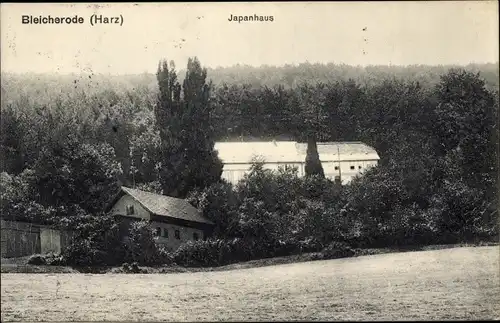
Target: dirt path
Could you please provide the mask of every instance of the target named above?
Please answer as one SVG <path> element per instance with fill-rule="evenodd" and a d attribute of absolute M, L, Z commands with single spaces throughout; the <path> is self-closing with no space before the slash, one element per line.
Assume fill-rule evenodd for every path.
<path fill-rule="evenodd" d="M 433 251 L 387 254 L 335 260 L 311 262 L 227 271 L 190 273 L 134 275 L 118 274 L 95 275 L 79 274 L 2 274 L 1 292 L 2 321 L 34 321 L 145 320 L 168 321 L 229 320 L 235 321 L 262 320 L 351 320 L 410 319 L 421 320 L 444 319 L 487 319 L 500 318 L 500 291 L 499 260 L 500 248 L 496 247 L 461 248 Z"/>

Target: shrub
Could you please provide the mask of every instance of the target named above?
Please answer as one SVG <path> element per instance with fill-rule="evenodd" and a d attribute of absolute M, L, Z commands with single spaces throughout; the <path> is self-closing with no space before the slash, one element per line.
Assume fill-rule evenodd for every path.
<path fill-rule="evenodd" d="M 302 193 L 305 197 L 310 198 L 317 199 L 321 198 L 325 191 L 326 191 L 329 184 L 329 180 L 325 178 L 318 175 L 314 175 L 312 176 L 307 176 L 303 178 L 302 185 Z"/>
<path fill-rule="evenodd" d="M 339 242 L 333 242 L 323 249 L 322 253 L 323 255 L 323 259 L 334 259 L 354 256 L 355 253 L 347 243 Z"/>
<path fill-rule="evenodd" d="M 63 256 L 59 254 L 55 254 L 51 253 L 50 254 L 44 255 L 47 265 L 56 266 L 61 266 L 65 265 L 65 260 Z"/>
<path fill-rule="evenodd" d="M 131 264 L 125 263 L 122 264 L 121 271 L 125 273 L 147 273 L 147 270 L 139 267 L 139 263 L 135 262 Z"/>
<path fill-rule="evenodd" d="M 152 229 L 149 223 L 145 221 L 138 222 L 133 222 L 129 231 L 129 234 L 126 240 L 126 259 L 139 264 L 150 264 L 148 265 L 159 264 L 161 261 L 161 253 L 160 249 L 156 243 L 154 238 Z"/>
<path fill-rule="evenodd" d="M 64 250 L 62 254 L 64 262 L 70 265 L 81 266 L 93 266 L 114 265 L 122 263 L 126 255 L 124 247 L 120 237 L 118 224 L 112 216 L 104 215 L 85 215 L 76 217 L 69 217 L 65 220 L 72 220 L 68 223 L 64 223 L 64 227 L 74 230 L 76 234 L 73 239 L 71 244 Z"/>
<path fill-rule="evenodd" d="M 196 267 L 218 266 L 228 264 L 237 261 L 241 261 L 249 259 L 249 253 L 239 239 L 229 240 L 213 239 L 202 241 L 190 241 L 182 245 L 174 252 L 173 256 L 175 263 L 183 266 Z"/>
<path fill-rule="evenodd" d="M 228 238 L 233 237 L 236 233 L 238 219 L 236 212 L 238 205 L 237 197 L 231 184 L 222 180 L 202 189 L 193 190 L 188 196 L 188 200 L 191 204 L 199 209 L 205 217 L 214 222 L 215 226 L 213 229 L 212 236 L 219 238 Z"/>
<path fill-rule="evenodd" d="M 310 237 L 306 239 L 299 242 L 298 245 L 300 249 L 301 252 L 314 252 L 321 251 L 324 247 L 324 246 L 317 238 L 313 237 Z"/>
<path fill-rule="evenodd" d="M 172 255 L 175 263 L 183 266 L 196 267 L 219 266 L 239 262 L 274 257 L 280 257 L 300 253 L 302 248 L 301 244 L 295 241 L 280 241 L 282 240 L 264 242 L 255 240 L 236 238 L 230 240 L 216 239 L 211 239 L 203 241 L 190 241 L 181 245 Z"/>
<path fill-rule="evenodd" d="M 78 240 L 74 241 L 63 253 L 64 261 L 71 265 L 80 266 L 100 266 L 109 264 L 109 260 L 108 253 L 102 249 L 98 248 L 92 240 L 87 238 L 88 239 Z"/>
<path fill-rule="evenodd" d="M 47 263 L 45 257 L 42 255 L 32 255 L 28 260 L 28 264 L 33 265 L 46 265 Z"/>

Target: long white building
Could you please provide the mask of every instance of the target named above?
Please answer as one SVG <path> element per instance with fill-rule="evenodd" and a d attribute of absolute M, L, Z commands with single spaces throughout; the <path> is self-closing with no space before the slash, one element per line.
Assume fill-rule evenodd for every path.
<path fill-rule="evenodd" d="M 292 141 L 271 141 L 269 142 L 218 142 L 214 145 L 224 165 L 222 177 L 233 184 L 237 183 L 248 172 L 254 158 L 256 157 L 264 162 L 264 168 L 269 169 L 276 170 L 281 166 L 289 165 L 297 167 L 299 176 L 306 174 L 304 170 L 307 147 L 307 143 L 299 143 Z M 325 142 L 317 144 L 319 156 L 324 170 L 325 176 L 333 180 L 340 180 L 343 184 L 347 184 L 354 177 L 370 167 L 377 165 L 379 157 L 376 151 L 372 148 L 361 142 Z"/>

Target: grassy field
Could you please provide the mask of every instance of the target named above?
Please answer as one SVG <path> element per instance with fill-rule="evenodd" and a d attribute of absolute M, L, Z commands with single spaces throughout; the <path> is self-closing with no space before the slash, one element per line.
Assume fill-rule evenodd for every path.
<path fill-rule="evenodd" d="M 148 274 L 144 275 L 114 274 L 95 275 L 85 274 L 1 274 L 1 321 L 149 320 L 166 321 L 230 320 L 237 321 L 278 320 L 387 320 L 413 319 L 417 320 L 446 319 L 500 319 L 500 301 L 499 246 L 386 254 L 334 260 L 309 262 L 227 271 L 168 274 Z"/>

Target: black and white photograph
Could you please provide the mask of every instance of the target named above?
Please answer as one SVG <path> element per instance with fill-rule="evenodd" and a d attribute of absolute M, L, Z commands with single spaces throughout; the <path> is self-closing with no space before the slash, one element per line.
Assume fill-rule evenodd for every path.
<path fill-rule="evenodd" d="M 500 320 L 499 115 L 499 9 L 497 0 L 475 1 L 179 2 L 107 3 L 1 3 L 0 8 L 1 103 L 0 132 L 1 322 L 131 322 L 386 321 Z"/>

